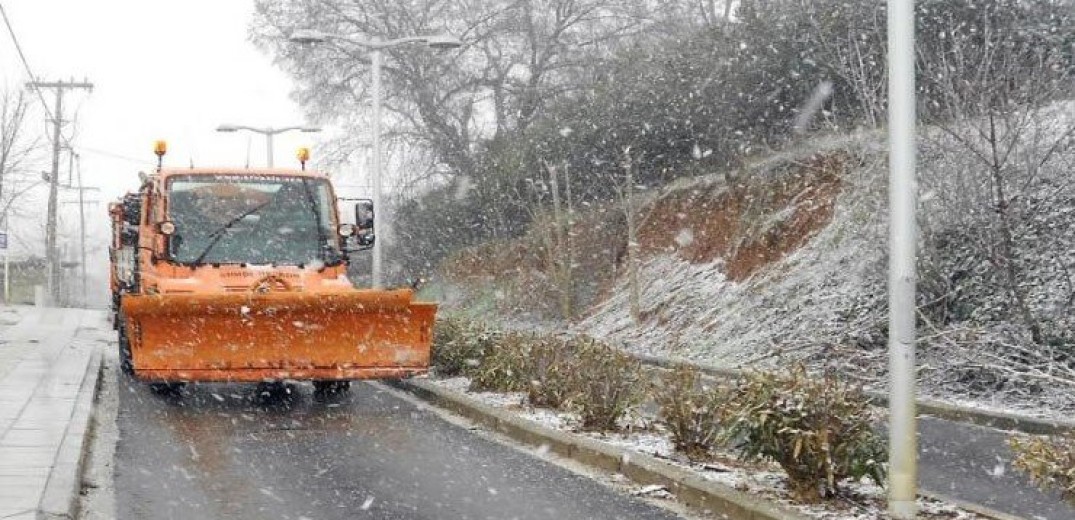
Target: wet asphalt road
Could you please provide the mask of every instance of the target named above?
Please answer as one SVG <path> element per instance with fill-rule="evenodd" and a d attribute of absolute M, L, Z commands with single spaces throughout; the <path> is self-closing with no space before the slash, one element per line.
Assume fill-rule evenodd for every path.
<path fill-rule="evenodd" d="M 1029 483 L 1027 477 L 1010 466 L 1013 455 L 1007 446 L 1008 432 L 929 417 L 921 417 L 918 422 L 920 451 L 919 460 L 921 488 L 951 497 L 980 504 L 1002 512 L 1036 520 L 1075 520 L 1075 505 L 1062 499 L 1057 492 L 1044 493 Z"/>
<path fill-rule="evenodd" d="M 617 492 L 597 482 L 457 426 L 431 412 L 374 385 L 358 384 L 348 393 L 336 398 L 317 399 L 308 385 L 299 385 L 293 398 L 257 399 L 253 385 L 202 385 L 185 388 L 178 397 L 161 397 L 142 384 L 120 377 L 117 419 L 118 435 L 114 465 L 116 512 L 118 519 L 342 519 L 367 518 L 390 519 L 677 519 L 675 514 Z"/>

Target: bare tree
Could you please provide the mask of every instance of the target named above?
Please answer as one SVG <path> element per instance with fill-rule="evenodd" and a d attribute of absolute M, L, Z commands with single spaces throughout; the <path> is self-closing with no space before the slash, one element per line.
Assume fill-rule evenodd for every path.
<path fill-rule="evenodd" d="M 1030 275 L 1042 260 L 1029 250 L 1055 250 L 1049 242 L 1060 239 L 1048 214 L 1059 205 L 1069 204 L 1073 186 L 1070 174 L 1071 151 L 1075 145 L 1075 118 L 1071 117 L 1072 71 L 1064 46 L 1053 40 L 1057 35 L 1029 20 L 1013 23 L 1009 20 L 1029 13 L 1004 8 L 1005 1 L 985 4 L 973 24 L 945 24 L 951 28 L 943 42 L 935 42 L 934 52 L 920 56 L 919 64 L 931 104 L 925 109 L 933 128 L 926 152 L 942 156 L 934 162 L 950 173 L 932 176 L 928 187 L 944 208 L 940 221 L 926 224 L 933 228 L 949 228 L 945 248 L 966 247 L 990 266 L 988 277 L 994 280 L 1016 318 L 1025 325 L 1034 344 L 1042 345 L 1055 337 L 1045 322 L 1053 320 L 1041 312 L 1040 291 L 1058 292 L 1061 287 L 1041 287 L 1049 282 Z M 1053 255 L 1060 271 L 1067 273 L 1074 259 Z M 974 269 L 973 260 L 967 260 L 957 276 L 962 277 Z M 1066 299 L 1069 308 L 1075 297 L 1069 276 Z"/>
<path fill-rule="evenodd" d="M 631 318 L 636 326 L 641 323 L 640 287 L 638 277 L 639 252 L 640 246 L 638 239 L 635 221 L 634 194 L 634 170 L 637 160 L 632 156 L 630 147 L 626 147 L 623 152 L 624 158 L 623 162 L 624 176 L 622 184 L 618 189 L 627 225 L 627 267 L 629 295 L 629 309 Z"/>
<path fill-rule="evenodd" d="M 4 87 L 0 87 L 0 229 L 4 229 L 8 219 L 16 208 L 16 202 L 38 184 L 32 177 L 31 171 L 35 155 L 39 151 L 41 143 L 40 138 L 29 134 L 27 117 L 30 112 L 31 100 L 26 90 Z"/>
<path fill-rule="evenodd" d="M 331 0 L 270 2 L 258 1 L 257 17 L 252 30 L 254 41 L 275 54 L 280 64 L 298 78 L 301 85 L 297 97 L 316 118 L 342 120 L 357 129 L 365 125 L 363 104 L 368 86 L 368 61 L 359 50 L 325 46 L 309 48 L 287 43 L 286 36 L 296 29 L 313 27 L 331 32 L 386 39 L 410 35 L 447 32 L 459 37 L 466 43 L 462 49 L 443 54 L 415 47 L 400 47 L 386 50 L 384 78 L 389 125 L 393 135 L 436 151 L 436 158 L 460 174 L 473 175 L 478 167 L 474 157 L 475 144 L 481 141 L 524 132 L 546 104 L 557 96 L 580 86 L 572 80 L 598 57 L 609 54 L 619 40 L 644 30 L 650 22 L 649 14 L 659 9 L 642 0 L 626 2 L 610 0 L 417 0 L 406 2 L 379 0 Z"/>

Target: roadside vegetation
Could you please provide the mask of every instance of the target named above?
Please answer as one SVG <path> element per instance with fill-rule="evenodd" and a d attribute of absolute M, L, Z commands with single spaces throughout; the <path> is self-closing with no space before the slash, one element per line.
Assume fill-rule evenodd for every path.
<path fill-rule="evenodd" d="M 478 324 L 457 318 L 438 320 L 433 367 L 438 376 L 469 376 L 471 392 L 522 393 L 529 406 L 576 412 L 580 431 L 617 432 L 624 428 L 643 402 L 652 401 L 658 404 L 657 422 L 670 436 L 675 449 L 691 461 L 704 461 L 730 454 L 745 461 L 775 462 L 785 471 L 793 497 L 802 502 L 810 503 L 839 496 L 839 483 L 867 478 L 882 486 L 885 479 L 885 443 L 873 430 L 874 421 L 862 390 L 832 375 L 815 380 L 800 365 L 784 374 L 753 374 L 742 380 L 720 385 L 705 381 L 695 368 L 685 365 L 665 372 L 655 383 L 637 359 L 591 338 L 555 336 L 516 332 L 495 333 Z M 454 361 L 462 357 L 469 359 L 465 364 Z"/>
<path fill-rule="evenodd" d="M 1058 491 L 1069 501 L 1075 504 L 1075 433 L 1062 436 L 1040 437 L 1014 436 L 1009 440 L 1009 444 L 1016 456 L 1013 462 L 1013 466 L 1030 477 L 1032 481 L 1044 489 L 1050 489 Z"/>

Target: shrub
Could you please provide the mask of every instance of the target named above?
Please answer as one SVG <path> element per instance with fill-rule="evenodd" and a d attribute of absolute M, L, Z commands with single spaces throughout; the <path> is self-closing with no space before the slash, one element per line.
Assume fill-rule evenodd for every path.
<path fill-rule="evenodd" d="M 625 413 L 640 402 L 645 389 L 639 361 L 628 355 L 588 338 L 580 338 L 576 343 L 574 374 L 571 381 L 576 393 L 571 405 L 581 414 L 582 429 L 605 431 L 613 431 L 618 429 L 617 422 Z"/>
<path fill-rule="evenodd" d="M 655 397 L 659 407 L 659 420 L 670 431 L 675 449 L 693 460 L 706 458 L 721 439 L 722 429 L 728 414 L 728 389 L 704 386 L 697 368 L 685 364 L 677 367 L 664 375 Z"/>
<path fill-rule="evenodd" d="M 472 379 L 470 387 L 472 391 L 511 392 L 526 391 L 530 381 L 530 344 L 533 340 L 530 335 L 512 332 L 503 334 L 485 351 L 485 355 L 478 366 L 470 371 Z"/>
<path fill-rule="evenodd" d="M 785 375 L 771 374 L 753 374 L 737 386 L 735 398 L 735 421 L 730 430 L 746 458 L 774 460 L 787 472 L 792 495 L 803 501 L 810 502 L 834 496 L 839 482 L 847 478 L 869 477 L 881 486 L 884 479 L 885 442 L 872 429 L 868 400 L 861 390 L 834 377 L 810 378 L 804 366 L 800 365 Z"/>
<path fill-rule="evenodd" d="M 529 352 L 529 371 L 528 400 L 531 405 L 558 408 L 566 406 L 577 392 L 577 385 L 573 384 L 574 373 L 571 369 L 577 349 L 575 340 L 566 340 L 550 337 L 535 338 Z"/>
<path fill-rule="evenodd" d="M 494 342 L 497 334 L 487 329 L 479 323 L 458 318 L 445 318 L 437 320 L 434 326 L 431 353 L 431 363 L 438 374 L 449 377 L 463 375 L 479 364 L 480 360 Z"/>
<path fill-rule="evenodd" d="M 1015 455 L 1012 466 L 1029 475 L 1032 481 L 1040 487 L 1057 489 L 1070 501 L 1075 502 L 1075 433 L 1064 436 L 1050 437 L 1034 437 L 1022 438 L 1014 436 L 1008 440 Z"/>

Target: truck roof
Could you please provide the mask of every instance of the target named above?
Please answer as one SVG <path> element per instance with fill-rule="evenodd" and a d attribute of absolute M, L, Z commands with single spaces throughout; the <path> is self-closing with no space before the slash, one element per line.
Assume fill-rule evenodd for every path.
<path fill-rule="evenodd" d="M 327 178 L 324 174 L 311 170 L 305 170 L 282 168 L 225 168 L 202 167 L 198 168 L 162 168 L 157 174 L 163 179 L 171 176 L 180 175 L 237 175 L 266 176 L 279 176 L 321 178 Z"/>

